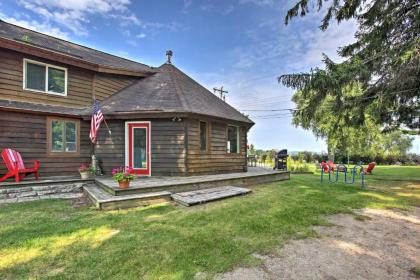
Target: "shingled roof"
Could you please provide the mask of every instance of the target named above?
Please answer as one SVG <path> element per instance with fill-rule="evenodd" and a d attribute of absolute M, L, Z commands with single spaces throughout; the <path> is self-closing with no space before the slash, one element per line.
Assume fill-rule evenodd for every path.
<path fill-rule="evenodd" d="M 132 85 L 109 97 L 102 102 L 101 107 L 104 114 L 150 113 L 151 112 L 164 112 L 191 113 L 243 122 L 250 124 L 254 124 L 251 120 L 224 101 L 219 98 L 198 83 L 173 65 L 166 63 L 157 68 L 158 72 L 148 77 L 142 79 Z"/>
<path fill-rule="evenodd" d="M 12 41 L 68 56 L 97 65 L 118 69 L 144 73 L 146 77 L 140 79 L 130 86 L 104 100 L 101 105 L 104 114 L 114 115 L 136 113 L 134 114 L 151 113 L 190 113 L 214 117 L 246 123 L 253 125 L 252 121 L 227 103 L 223 101 L 170 63 L 166 63 L 157 68 L 109 54 L 47 35 L 14 25 L 0 20 L 0 39 Z M 25 110 L 35 110 L 53 113 L 59 113 L 85 116 L 90 114 L 90 108 L 71 111 L 65 110 L 59 106 L 37 104 L 21 102 L 0 102 L 0 107 Z"/>
<path fill-rule="evenodd" d="M 112 68 L 138 72 L 153 72 L 154 69 L 144 64 L 140 63 L 116 56 L 90 48 L 64 40 L 34 31 L 8 23 L 4 21 L 0 20 L 0 37 L 17 42 L 31 45 L 37 47 L 60 53 L 98 65 Z"/>

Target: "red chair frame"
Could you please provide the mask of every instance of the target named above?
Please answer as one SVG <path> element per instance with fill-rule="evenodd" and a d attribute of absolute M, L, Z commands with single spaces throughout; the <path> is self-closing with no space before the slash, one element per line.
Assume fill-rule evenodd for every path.
<path fill-rule="evenodd" d="M 330 160 L 328 160 L 327 163 L 323 162 L 321 162 L 321 167 L 323 168 L 324 172 L 327 172 L 332 171 L 332 173 L 335 169 L 335 164 Z"/>
<path fill-rule="evenodd" d="M 372 172 L 376 165 L 376 162 L 372 162 L 368 164 L 368 166 L 365 171 L 365 174 L 370 175 L 372 174 Z"/>
<path fill-rule="evenodd" d="M 33 161 L 33 166 L 30 168 L 26 168 L 23 160 L 19 152 L 9 148 L 5 148 L 1 153 L 4 162 L 8 170 L 8 171 L 4 176 L 0 178 L 0 182 L 4 181 L 11 177 L 15 177 L 15 181 L 18 183 L 28 175 L 33 174 L 35 175 L 35 179 L 39 181 L 39 173 L 38 171 L 41 163 L 37 160 Z"/>

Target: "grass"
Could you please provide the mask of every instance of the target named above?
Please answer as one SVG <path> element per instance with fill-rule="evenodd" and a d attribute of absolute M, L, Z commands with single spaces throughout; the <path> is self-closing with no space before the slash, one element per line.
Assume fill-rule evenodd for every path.
<path fill-rule="evenodd" d="M 412 271 L 416 276 L 418 278 L 420 278 L 420 267 L 414 267 L 413 269 L 412 267 Z"/>
<path fill-rule="evenodd" d="M 420 167 L 377 167 L 373 176 L 367 176 L 367 191 L 361 192 L 359 185 L 329 184 L 320 184 L 318 175 L 293 175 L 291 180 L 256 187 L 251 195 L 230 199 L 192 208 L 179 208 L 169 204 L 127 210 L 99 212 L 90 208 L 73 208 L 68 201 L 48 200 L 0 206 L 0 279 L 192 279 L 197 272 L 205 272 L 209 275 L 228 270 L 237 265 L 254 265 L 259 262 L 251 253 L 268 253 L 288 239 L 315 236 L 312 225 L 326 225 L 325 215 L 340 213 L 351 213 L 351 209 L 364 207 L 408 209 L 412 205 L 420 206 Z"/>

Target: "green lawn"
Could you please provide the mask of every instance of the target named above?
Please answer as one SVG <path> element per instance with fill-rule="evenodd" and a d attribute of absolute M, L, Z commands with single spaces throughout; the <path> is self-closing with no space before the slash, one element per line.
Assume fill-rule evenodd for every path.
<path fill-rule="evenodd" d="M 251 195 L 230 199 L 192 208 L 179 208 L 170 204 L 120 211 L 99 212 L 90 208 L 73 208 L 68 201 L 41 201 L 4 206 L 0 206 L 0 279 L 50 278 L 55 279 L 191 279 L 198 271 L 213 273 L 225 271 L 237 265 L 256 265 L 259 261 L 251 256 L 252 252 L 268 253 L 289 238 L 302 238 L 315 235 L 310 226 L 315 225 L 326 225 L 325 215 L 337 213 L 351 213 L 351 209 L 364 207 L 408 209 L 412 205 L 420 206 L 420 167 L 376 167 L 374 176 L 367 176 L 367 191 L 362 192 L 359 185 L 319 183 L 319 175 L 292 175 L 292 180 L 255 187 Z"/>

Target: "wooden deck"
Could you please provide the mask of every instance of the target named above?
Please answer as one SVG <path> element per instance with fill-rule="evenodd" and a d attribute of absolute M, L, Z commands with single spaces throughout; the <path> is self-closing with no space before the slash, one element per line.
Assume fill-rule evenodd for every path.
<path fill-rule="evenodd" d="M 209 201 L 240 194 L 237 191 L 244 187 L 250 187 L 259 184 L 290 179 L 290 172 L 280 171 L 274 171 L 270 169 L 259 167 L 249 167 L 247 172 L 209 175 L 191 176 L 153 177 L 139 177 L 132 181 L 129 189 L 119 189 L 117 183 L 110 177 L 98 177 L 87 180 L 83 180 L 78 177 L 45 177 L 38 181 L 31 179 L 26 179 L 17 184 L 12 180 L 0 183 L 0 196 L 20 190 L 27 189 L 30 193 L 47 187 L 52 189 L 56 189 L 62 187 L 66 188 L 70 184 L 76 184 L 82 186 L 84 192 L 91 200 L 97 209 L 106 210 L 143 206 L 155 203 L 174 200 L 171 196 L 178 197 L 178 198 L 183 196 L 182 192 L 198 191 L 195 198 L 190 197 L 191 205 L 196 203 L 192 200 L 202 201 L 209 200 Z M 235 189 L 229 190 L 222 192 L 216 190 L 235 185 Z"/>
<path fill-rule="evenodd" d="M 171 195 L 172 199 L 176 202 L 182 205 L 187 207 L 199 204 L 201 204 L 217 200 L 228 198 L 235 196 L 247 194 L 251 192 L 250 189 L 232 186 L 226 186 L 222 187 L 218 187 L 201 190 L 197 190 L 193 191 L 177 193 Z"/>
<path fill-rule="evenodd" d="M 249 167 L 247 172 L 209 175 L 170 177 L 140 177 L 131 182 L 129 189 L 120 189 L 117 182 L 113 181 L 111 177 L 97 177 L 95 183 L 111 194 L 116 196 L 129 194 L 155 192 L 160 191 L 170 191 L 171 193 L 194 190 L 228 185 L 241 186 L 248 186 L 256 184 L 266 183 L 290 179 L 290 172 L 284 171 L 280 171 L 259 167 Z"/>

